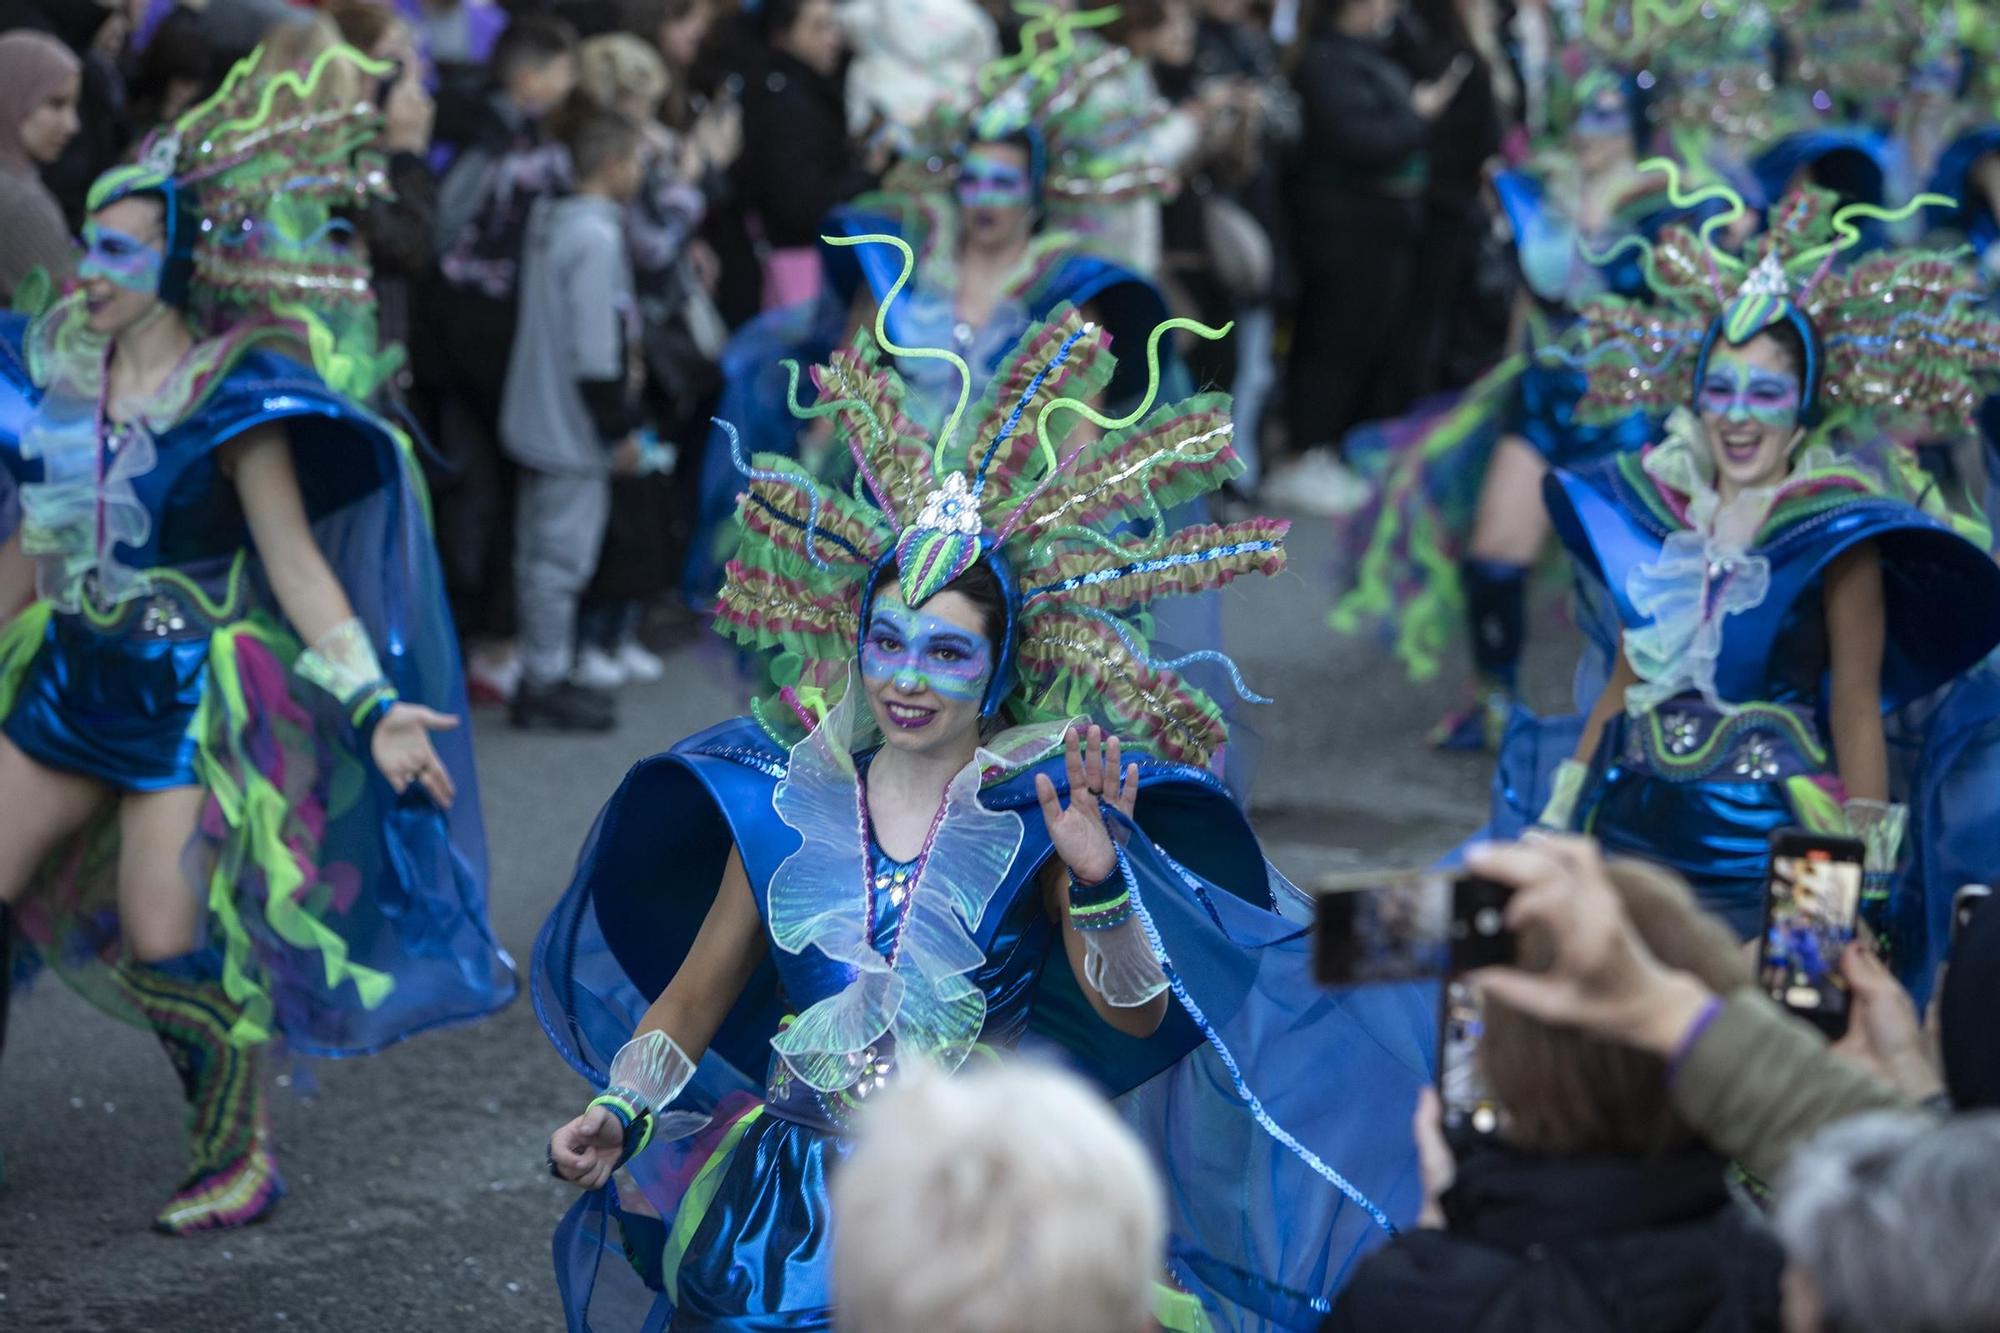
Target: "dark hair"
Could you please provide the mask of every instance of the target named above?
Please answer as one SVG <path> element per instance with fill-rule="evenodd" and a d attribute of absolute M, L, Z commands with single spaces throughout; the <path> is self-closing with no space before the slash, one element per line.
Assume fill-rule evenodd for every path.
<path fill-rule="evenodd" d="M 580 184 L 590 181 L 609 166 L 638 154 L 644 142 L 642 131 L 630 118 L 622 114 L 573 97 L 558 120 L 558 133 L 570 155 L 573 179 Z"/>
<path fill-rule="evenodd" d="M 524 14 L 513 18 L 497 40 L 491 60 L 491 67 L 497 80 L 504 84 L 523 68 L 543 66 L 563 57 L 573 55 L 579 41 L 575 29 L 565 21 L 544 15 Z"/>
<path fill-rule="evenodd" d="M 813 0 L 764 0 L 755 12 L 757 34 L 765 43 L 772 44 L 784 37 L 796 26 L 803 11 Z"/>
<path fill-rule="evenodd" d="M 1169 20 L 1169 0 L 1121 0 L 1117 10 L 1117 17 L 1105 25 L 1102 31 L 1106 39 L 1119 45 L 1130 46 L 1132 38 L 1163 26 Z"/>
<path fill-rule="evenodd" d="M 987 560 L 979 560 L 938 592 L 957 592 L 973 603 L 980 613 L 983 633 L 997 653 L 1005 638 L 1008 610 L 1006 593 L 1000 578 Z M 884 586 L 895 579 L 897 572 L 893 562 L 884 562 L 876 574 L 870 590 L 871 602 Z"/>
<path fill-rule="evenodd" d="M 372 51 L 400 18 L 393 9 L 374 0 L 338 0 L 323 7 L 339 30 L 341 40 L 365 54 Z"/>
<path fill-rule="evenodd" d="M 657 41 L 660 29 L 666 24 L 686 18 L 703 4 L 705 0 L 624 0 L 619 10 L 618 29 L 651 42 Z"/>

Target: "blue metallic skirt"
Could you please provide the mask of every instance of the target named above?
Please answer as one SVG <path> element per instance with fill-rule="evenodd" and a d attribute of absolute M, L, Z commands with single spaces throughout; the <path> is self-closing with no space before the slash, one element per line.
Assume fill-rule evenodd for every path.
<path fill-rule="evenodd" d="M 165 593 L 139 600 L 111 625 L 97 624 L 82 614 L 52 613 L 0 731 L 29 758 L 49 768 L 93 778 L 116 791 L 143 792 L 198 785 L 196 719 L 207 688 L 212 624 L 176 597 Z"/>
<path fill-rule="evenodd" d="M 1725 715 L 1697 698 L 1679 698 L 1638 719 L 1621 714 L 1607 727 L 1595 768 L 1596 780 L 1586 794 L 1586 827 L 1608 851 L 1639 857 L 1672 869 L 1689 880 L 1702 907 L 1724 918 L 1745 939 L 1759 934 L 1771 833 L 1808 822 L 1796 799 L 1796 781 L 1821 785 L 1831 774 L 1830 759 L 1808 714 L 1794 707 L 1757 703 Z"/>

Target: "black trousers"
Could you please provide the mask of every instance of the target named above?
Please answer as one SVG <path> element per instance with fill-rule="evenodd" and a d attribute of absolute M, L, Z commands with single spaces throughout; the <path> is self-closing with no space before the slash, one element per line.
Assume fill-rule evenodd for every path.
<path fill-rule="evenodd" d="M 1353 426 L 1395 414 L 1407 406 L 1408 362 L 1417 351 L 1407 345 L 1419 216 L 1414 212 L 1338 220 L 1299 236 L 1299 296 L 1286 372 L 1286 415 L 1293 452 L 1337 444 Z"/>

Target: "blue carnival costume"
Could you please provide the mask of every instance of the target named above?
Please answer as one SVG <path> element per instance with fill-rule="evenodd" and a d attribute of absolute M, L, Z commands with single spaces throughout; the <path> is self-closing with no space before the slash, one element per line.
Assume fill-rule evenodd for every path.
<path fill-rule="evenodd" d="M 169 237 L 160 295 L 214 328 L 151 397 L 108 410 L 109 344 L 90 330 L 82 296 L 62 300 L 33 321 L 0 321 L 0 523 L 37 562 L 40 599 L 0 629 L 0 731 L 32 761 L 127 794 L 199 786 L 208 798 L 187 862 L 206 911 L 206 942 L 189 956 L 147 965 L 122 957 L 114 895 L 119 828 L 108 806 L 44 870 L 15 914 L 36 955 L 115 1012 L 154 1028 L 176 1062 L 192 1105 L 192 1172 L 157 1224 L 177 1232 L 253 1221 L 284 1192 L 268 1149 L 258 1046 L 275 1037 L 303 1055 L 368 1054 L 417 1031 L 483 1016 L 511 1000 L 517 981 L 485 922 L 486 857 L 468 735 L 441 733 L 435 747 L 460 789 L 448 813 L 413 791 L 400 799 L 370 759 L 371 730 L 401 698 L 463 713 L 462 679 L 409 440 L 279 347 L 308 349 L 359 387 L 379 363 L 366 339 L 366 270 L 324 245 L 328 197 L 350 198 L 380 172 L 355 154 L 355 109 L 329 106 L 330 71 L 375 68 L 339 47 L 306 70 L 253 79 L 251 61 L 147 151 L 142 165 L 110 173 L 92 192 L 93 211 L 130 196 L 160 199 Z M 288 439 L 312 535 L 349 599 L 355 618 L 309 647 L 284 623 L 220 452 L 249 433 L 273 428 Z"/>
<path fill-rule="evenodd" d="M 865 490 L 827 490 L 789 459 L 756 455 L 739 511 L 744 540 L 720 600 L 719 626 L 746 647 L 780 650 L 779 699 L 636 767 L 598 821 L 571 886 L 537 940 L 534 995 L 549 1037 L 625 1127 L 630 1179 L 581 1198 L 557 1232 L 556 1258 L 571 1328 L 827 1329 L 828 1175 L 840 1169 L 842 1130 L 900 1065 L 919 1061 L 951 1071 L 970 1058 L 1033 1048 L 1055 1053 L 1093 1075 L 1155 1150 L 1169 1181 L 1173 1243 L 1161 1319 L 1171 1328 L 1310 1329 L 1354 1260 L 1411 1215 L 1420 1197 L 1406 1116 L 1429 1068 L 1435 993 L 1419 986 L 1333 994 L 1312 984 L 1303 897 L 1272 870 L 1208 764 L 1225 738 L 1219 707 L 1179 674 L 1193 659 L 1151 661 L 1138 612 L 1154 600 L 1281 568 L 1284 525 L 1266 520 L 1174 530 L 1162 512 L 1235 476 L 1227 398 L 1214 395 L 1110 418 L 1086 406 L 1112 374 L 1104 333 L 1069 308 L 1029 332 L 970 411 L 964 390 L 939 434 L 904 415 L 902 385 L 865 337 L 814 374 Z M 919 858 L 896 863 L 873 841 L 863 778 L 878 740 L 849 672 L 878 578 L 895 575 L 906 604 L 917 607 L 979 561 L 1001 580 L 1009 610 L 983 709 L 995 730 L 951 784 Z M 1065 960 L 1046 894 L 1055 860 L 1033 791 L 1038 772 L 1063 786 L 1062 737 L 1078 716 L 1093 716 L 1146 751 L 1134 825 L 1113 812 L 1119 871 L 1099 886 L 1071 885 L 1066 919 L 1084 939 L 1083 982 Z M 658 1029 L 626 1040 L 687 955 L 735 848 L 771 947 L 704 1054 L 692 1060 Z M 1171 995 L 1164 1025 L 1145 1040 L 1122 1036 L 1099 1020 L 1082 987 L 1123 1008 Z M 1107 433 L 1065 440 L 1054 413 L 1085 415 Z M 888 353 L 906 361 L 924 353 L 887 340 Z"/>
<path fill-rule="evenodd" d="M 1777 324 L 1793 328 L 1805 348 L 1802 424 L 1810 431 L 1783 480 L 1722 501 L 1699 424 L 1685 408 L 1671 416 L 1663 440 L 1645 452 L 1550 476 L 1544 489 L 1558 531 L 1576 563 L 1586 622 L 1603 663 L 1620 650 L 1637 677 L 1588 764 L 1562 757 L 1576 744 L 1582 720 L 1520 721 L 1509 737 L 1496 783 L 1496 831 L 1506 835 L 1531 819 L 1593 831 L 1608 848 L 1642 855 L 1682 871 L 1705 903 L 1749 935 L 1758 927 L 1769 833 L 1785 825 L 1859 834 L 1869 842 L 1868 911 L 1912 977 L 1939 954 L 1933 880 L 1922 855 L 1896 884 L 1906 808 L 1847 798 L 1829 742 L 1830 645 L 1824 580 L 1840 557 L 1868 543 L 1880 558 L 1885 622 L 1880 691 L 1884 713 L 1903 715 L 1976 664 L 2000 642 L 2000 583 L 1979 521 L 1947 513 L 1911 457 L 1891 443 L 1856 449 L 1852 441 L 1961 429 L 2000 364 L 2000 328 L 1967 303 L 1968 274 L 1946 255 L 1882 252 L 1839 270 L 1834 262 L 1860 238 L 1823 192 L 1788 197 L 1748 257 L 1711 249 L 1707 234 L 1672 228 L 1647 255 L 1653 306 L 1605 300 L 1587 309 L 1572 352 L 1591 377 L 1590 409 L 1610 416 L 1691 396 L 1713 347 L 1742 344 Z M 1964 836 L 1930 799 L 1945 773 L 1914 775 L 1912 843 L 1926 849 Z M 1949 732 L 1962 738 L 1977 721 L 1961 713 Z"/>
<path fill-rule="evenodd" d="M 858 296 L 889 310 L 887 333 L 901 345 L 952 349 L 971 369 L 975 397 L 1026 331 L 1065 305 L 1087 310 L 1121 348 L 1137 348 L 1168 314 L 1164 298 L 1148 278 L 1087 248 L 1093 212 L 1162 189 L 1166 173 L 1139 158 L 1157 108 L 1103 105 L 1133 56 L 1074 29 L 1092 17 L 1067 15 L 1034 20 L 1024 32 L 1024 54 L 994 63 L 982 73 L 980 104 L 966 112 L 942 107 L 887 178 L 883 191 L 836 210 L 827 221 L 820 294 L 807 304 L 766 312 L 735 333 L 723 357 L 724 390 L 716 415 L 765 448 L 788 454 L 799 427 L 787 406 L 800 387 L 788 366 L 822 363 L 851 331 Z M 958 173 L 968 146 L 999 141 L 1029 144 L 1031 198 L 1042 222 L 985 321 L 976 328 L 957 315 Z M 728 438 L 718 429 L 703 454 L 696 525 L 682 587 L 690 602 L 704 606 L 716 594 L 737 484 Z M 934 360 L 920 359 L 898 365 L 913 396 L 908 411 L 935 430 L 958 389 L 953 373 Z M 1127 354 L 1106 391 L 1110 410 L 1123 411 L 1147 389 L 1145 361 Z M 919 257 L 909 291 L 894 253 L 852 243 L 867 235 L 893 235 L 907 242 Z M 1189 387 L 1168 347 L 1165 391 L 1175 397 Z M 1041 52 L 1038 39 L 1053 26 L 1063 39 Z"/>

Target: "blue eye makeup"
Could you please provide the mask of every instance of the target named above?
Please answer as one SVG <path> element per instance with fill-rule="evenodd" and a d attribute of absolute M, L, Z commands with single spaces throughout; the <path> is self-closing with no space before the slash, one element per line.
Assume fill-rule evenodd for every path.
<path fill-rule="evenodd" d="M 1748 419 L 1767 426 L 1788 426 L 1796 423 L 1803 402 L 1798 378 L 1785 373 L 1752 366 L 1720 351 L 1712 359 L 1696 395 L 1700 412 L 1730 419 Z"/>
<path fill-rule="evenodd" d="M 120 231 L 87 221 L 82 231 L 86 249 L 77 269 L 83 279 L 101 278 L 123 289 L 150 295 L 158 292 L 166 258 L 160 249 Z"/>
<path fill-rule="evenodd" d="M 1025 206 L 1031 202 L 1032 190 L 1027 173 L 1020 168 L 974 154 L 967 158 L 961 166 L 956 188 L 959 201 L 964 207 L 999 206 Z"/>
<path fill-rule="evenodd" d="M 917 694 L 926 688 L 944 698 L 975 703 L 982 697 L 992 669 L 990 646 L 984 637 L 940 619 L 893 605 L 876 608 L 861 653 L 862 675 L 871 680 L 892 680 L 904 691 Z"/>

